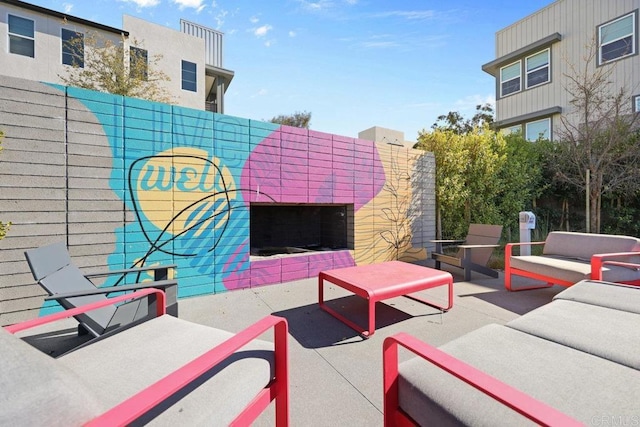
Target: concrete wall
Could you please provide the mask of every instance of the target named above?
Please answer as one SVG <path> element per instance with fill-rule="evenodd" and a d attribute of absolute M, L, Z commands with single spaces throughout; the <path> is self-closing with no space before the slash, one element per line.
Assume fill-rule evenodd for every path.
<path fill-rule="evenodd" d="M 125 268 L 143 264 L 170 263 L 178 264 L 179 298 L 276 283 L 316 276 L 319 270 L 396 259 L 422 259 L 427 242 L 435 237 L 434 156 L 416 150 L 352 138 L 72 88 L 54 86 L 8 77 L 0 77 L 0 127 L 5 134 L 0 161 L 0 220 L 14 222 L 7 237 L 0 241 L 0 324 L 10 324 L 54 309 L 43 304 L 44 292 L 33 281 L 23 254 L 23 250 L 58 241 L 65 241 L 76 264 L 86 270 Z M 337 204 L 352 206 L 354 230 L 351 250 L 319 252 L 306 256 L 253 259 L 249 251 L 249 206 L 251 202 Z"/>

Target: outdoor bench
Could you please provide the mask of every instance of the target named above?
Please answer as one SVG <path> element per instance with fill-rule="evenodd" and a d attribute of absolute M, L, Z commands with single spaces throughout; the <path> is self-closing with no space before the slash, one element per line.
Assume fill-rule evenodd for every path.
<path fill-rule="evenodd" d="M 403 333 L 387 338 L 384 344 L 384 411 L 385 425 L 470 425 L 503 426 L 522 425 L 524 420 L 543 425 L 576 425 L 576 421 L 589 425 L 603 425 L 614 420 L 638 421 L 638 397 L 640 393 L 640 315 L 640 287 L 597 281 L 582 281 L 556 295 L 553 301 L 504 325 L 493 324 L 487 325 L 436 348 Z M 399 351 L 399 346 L 418 355 L 398 364 L 399 356 L 405 356 L 406 350 Z"/>
<path fill-rule="evenodd" d="M 640 284 L 640 270 L 637 265 L 640 261 L 640 239 L 628 236 L 555 231 L 548 234 L 545 242 L 510 243 L 505 246 L 505 288 L 511 291 L 526 290 L 555 285 L 570 286 L 584 279 L 603 280 L 619 283 Z M 513 274 L 546 282 L 543 286 L 538 285 L 514 288 L 511 283 Z M 513 247 L 521 247 L 525 245 L 544 245 L 541 255 L 513 255 Z"/>

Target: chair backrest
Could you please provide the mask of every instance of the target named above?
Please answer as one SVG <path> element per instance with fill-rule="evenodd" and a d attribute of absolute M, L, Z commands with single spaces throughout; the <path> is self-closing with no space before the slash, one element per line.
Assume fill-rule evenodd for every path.
<path fill-rule="evenodd" d="M 472 245 L 493 245 L 498 244 L 501 236 L 502 229 L 502 225 L 476 224 L 470 224 L 467 236 L 465 240 L 465 244 Z M 494 248 L 481 248 L 472 250 L 472 262 L 479 265 L 486 266 L 493 252 Z M 458 257 L 462 259 L 463 251 L 461 248 L 458 252 Z"/>
<path fill-rule="evenodd" d="M 77 267 L 71 264 L 71 259 L 66 246 L 61 242 L 24 252 L 34 277 L 49 295 L 53 295 L 74 292 L 96 290 L 95 285 L 89 280 L 84 275 Z M 74 317 L 81 323 L 93 334 L 97 336 L 103 334 L 116 310 L 115 306 L 109 306 Z M 107 299 L 105 294 L 60 299 L 58 302 L 63 308 L 68 309 Z"/>
<path fill-rule="evenodd" d="M 61 242 L 56 243 L 25 251 L 25 255 L 33 276 L 36 282 L 52 273 L 59 270 L 64 267 L 71 264 L 71 259 L 65 244 Z"/>

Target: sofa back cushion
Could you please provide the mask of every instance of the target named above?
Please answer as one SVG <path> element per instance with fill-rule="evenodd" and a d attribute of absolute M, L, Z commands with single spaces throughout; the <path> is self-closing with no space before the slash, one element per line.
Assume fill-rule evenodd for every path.
<path fill-rule="evenodd" d="M 545 255 L 556 255 L 579 259 L 589 262 L 592 255 L 597 254 L 621 252 L 640 251 L 640 240 L 634 237 L 617 235 L 593 234 L 589 233 L 563 232 L 554 231 L 549 234 L 545 242 L 543 253 Z"/>
<path fill-rule="evenodd" d="M 101 407 L 88 389 L 75 374 L 59 364 L 56 360 L 46 355 L 0 327 L 0 425 L 30 425 L 63 426 L 84 424 L 102 412 Z"/>

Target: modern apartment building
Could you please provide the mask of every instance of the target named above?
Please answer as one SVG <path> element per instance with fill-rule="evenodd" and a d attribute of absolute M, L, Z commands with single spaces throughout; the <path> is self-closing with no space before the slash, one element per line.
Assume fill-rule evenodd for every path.
<path fill-rule="evenodd" d="M 584 70 L 589 47 L 593 48 L 595 55 L 586 73 L 592 73 L 599 67 L 609 67 L 611 72 L 609 78 L 612 83 L 609 87 L 612 93 L 624 87 L 629 93 L 629 104 L 635 112 L 640 111 L 640 57 L 638 53 L 638 27 L 640 0 L 557 0 L 551 4 L 496 33 L 496 59 L 483 65 L 482 69 L 496 78 L 496 127 L 508 131 L 520 130 L 531 141 L 541 136 L 554 140 L 554 132 L 560 124 L 559 116 L 575 121 L 572 117 L 571 95 L 566 91 L 569 84 L 567 76 L 572 74 L 571 65 Z"/>
<path fill-rule="evenodd" d="M 85 50 L 92 48 L 84 40 L 91 36 L 124 44 L 124 52 L 147 61 L 157 55 L 162 56 L 156 65 L 170 79 L 162 83 L 175 104 L 187 107 L 224 113 L 224 94 L 234 75 L 233 71 L 223 68 L 223 33 L 184 20 L 180 21 L 180 32 L 127 15 L 123 16 L 123 28 L 115 28 L 17 0 L 0 0 L 0 74 L 51 83 L 62 83 L 61 77 L 74 65 L 84 66 Z"/>

